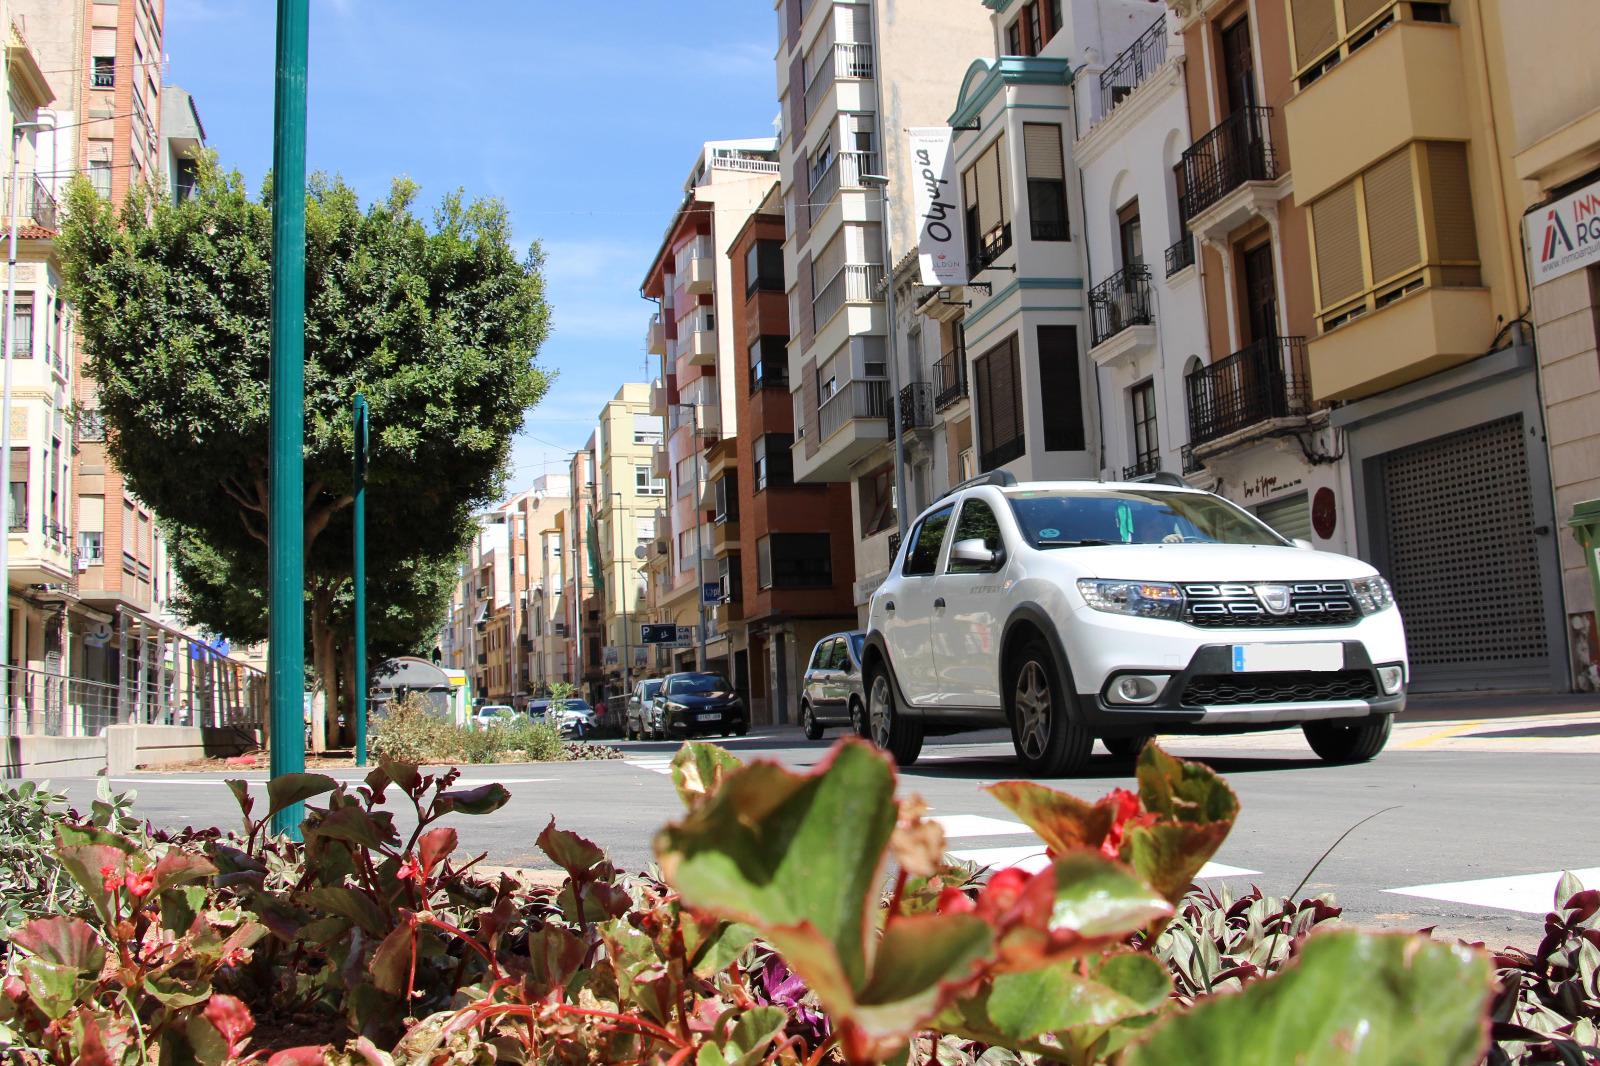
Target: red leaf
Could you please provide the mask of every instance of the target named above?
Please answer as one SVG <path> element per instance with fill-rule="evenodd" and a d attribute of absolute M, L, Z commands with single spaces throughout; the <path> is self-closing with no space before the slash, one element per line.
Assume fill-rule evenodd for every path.
<path fill-rule="evenodd" d="M 429 877 L 437 864 L 454 851 L 457 845 L 457 831 L 452 828 L 436 828 L 422 835 L 418 842 L 418 853 L 424 878 Z"/>
<path fill-rule="evenodd" d="M 214 994 L 207 1003 L 203 1012 L 205 1017 L 218 1031 L 228 1043 L 231 1055 L 237 1051 L 241 1043 L 253 1030 L 255 1023 L 249 1008 L 238 998 L 224 994 Z"/>
<path fill-rule="evenodd" d="M 74 1061 L 74 1066 L 113 1066 L 112 1061 L 104 1045 L 96 1019 L 93 1015 L 86 1012 L 80 1016 L 82 1029 L 78 1056 Z"/>
<path fill-rule="evenodd" d="M 553 818 L 536 840 L 537 846 L 554 862 L 575 880 L 586 881 L 594 878 L 598 867 L 606 861 L 604 852 L 592 842 L 574 833 L 557 829 Z"/>
<path fill-rule="evenodd" d="M 323 1066 L 326 1060 L 323 1046 L 303 1046 L 283 1050 L 276 1053 L 268 1060 L 267 1066 Z"/>
<path fill-rule="evenodd" d="M 105 960 L 105 951 L 99 938 L 91 926 L 79 919 L 61 916 L 33 920 L 12 934 L 12 943 L 49 962 L 97 973 Z"/>

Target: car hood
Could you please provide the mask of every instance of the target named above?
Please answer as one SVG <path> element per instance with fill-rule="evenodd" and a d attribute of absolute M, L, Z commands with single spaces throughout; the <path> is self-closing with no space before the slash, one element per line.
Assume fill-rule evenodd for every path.
<path fill-rule="evenodd" d="M 1061 563 L 1079 576 L 1120 580 L 1140 580 L 1177 582 L 1242 581 L 1348 580 L 1375 575 L 1374 567 L 1360 560 L 1335 553 L 1272 545 L 1171 545 L 1159 544 L 1047 549 L 1039 553 L 1044 558 Z"/>
<path fill-rule="evenodd" d="M 730 692 L 704 694 L 678 694 L 667 697 L 667 701 L 689 708 L 710 707 L 722 707 L 737 701 L 737 696 Z"/>

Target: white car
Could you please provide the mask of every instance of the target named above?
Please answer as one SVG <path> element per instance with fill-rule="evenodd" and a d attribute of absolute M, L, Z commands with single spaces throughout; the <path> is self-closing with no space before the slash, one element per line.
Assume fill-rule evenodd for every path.
<path fill-rule="evenodd" d="M 1045 777 L 1082 770 L 1098 737 L 1115 755 L 1132 756 L 1152 735 L 1232 733 L 1299 726 L 1318 755 L 1331 762 L 1365 761 L 1387 742 L 1393 714 L 1403 709 L 1409 673 L 1404 629 L 1388 583 L 1367 563 L 1288 540 L 1220 496 L 1187 487 L 1169 475 L 1138 483 L 1063 482 L 1021 484 L 999 471 L 962 484 L 918 517 L 902 544 L 889 576 L 872 597 L 863 660 L 872 739 L 905 766 L 917 759 L 924 737 L 1006 725 L 1025 769 Z"/>
<path fill-rule="evenodd" d="M 519 717 L 513 708 L 507 705 L 499 705 L 490 704 L 480 706 L 473 716 L 472 721 L 475 727 L 479 729 L 485 729 L 507 725 L 517 721 Z"/>

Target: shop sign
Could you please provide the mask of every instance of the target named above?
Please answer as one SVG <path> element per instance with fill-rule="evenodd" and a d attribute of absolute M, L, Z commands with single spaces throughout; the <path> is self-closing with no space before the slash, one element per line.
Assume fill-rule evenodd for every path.
<path fill-rule="evenodd" d="M 1523 218 L 1533 285 L 1551 281 L 1600 261 L 1600 181 L 1577 192 L 1532 210 Z"/>

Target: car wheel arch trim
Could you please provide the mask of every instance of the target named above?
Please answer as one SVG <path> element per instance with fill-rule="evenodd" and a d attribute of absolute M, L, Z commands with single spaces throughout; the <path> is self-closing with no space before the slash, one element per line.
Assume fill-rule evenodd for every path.
<path fill-rule="evenodd" d="M 885 641 L 880 633 L 874 632 L 866 636 L 862 655 L 863 695 L 866 705 L 866 713 L 870 721 L 871 707 L 871 688 L 865 677 L 880 663 L 886 673 L 895 697 L 897 712 L 908 717 L 922 718 L 922 709 L 906 699 Z"/>
<path fill-rule="evenodd" d="M 1055 622 L 1044 608 L 1035 602 L 1029 601 L 1015 606 L 1007 618 L 999 644 L 1000 656 L 998 667 L 1002 671 L 1000 692 L 1007 692 L 1012 682 L 1007 673 L 1007 656 L 1016 648 L 1024 647 L 1030 638 L 1019 633 L 1019 626 L 1026 625 L 1036 632 L 1050 651 L 1066 713 L 1075 716 L 1080 714 L 1077 704 L 1074 676 Z"/>

